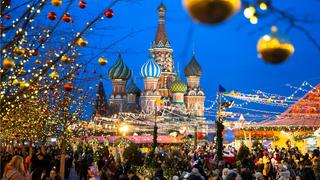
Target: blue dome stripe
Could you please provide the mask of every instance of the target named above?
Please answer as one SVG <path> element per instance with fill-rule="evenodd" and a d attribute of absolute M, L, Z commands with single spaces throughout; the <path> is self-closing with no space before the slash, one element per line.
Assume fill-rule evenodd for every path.
<path fill-rule="evenodd" d="M 161 70 L 160 66 L 156 63 L 155 62 L 152 57 L 151 59 L 151 56 L 145 64 L 144 63 L 140 71 L 141 75 L 143 78 L 152 77 L 156 78 L 160 77 L 162 71 Z"/>

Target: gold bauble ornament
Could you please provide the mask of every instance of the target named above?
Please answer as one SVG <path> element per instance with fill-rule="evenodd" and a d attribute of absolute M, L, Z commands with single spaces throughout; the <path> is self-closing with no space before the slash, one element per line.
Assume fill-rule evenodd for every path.
<path fill-rule="evenodd" d="M 13 85 L 18 86 L 20 85 L 20 83 L 18 79 L 14 79 L 12 83 Z"/>
<path fill-rule="evenodd" d="M 59 74 L 57 72 L 53 71 L 53 72 L 49 74 L 49 77 L 52 79 L 58 79 L 59 78 Z"/>
<path fill-rule="evenodd" d="M 15 63 L 13 59 L 9 58 L 5 58 L 2 63 L 4 69 L 9 69 L 15 67 Z"/>
<path fill-rule="evenodd" d="M 71 60 L 72 59 L 64 55 L 61 57 L 61 61 L 64 63 L 70 63 Z"/>
<path fill-rule="evenodd" d="M 193 19 L 201 23 L 208 24 L 215 24 L 220 23 L 226 20 L 238 11 L 241 7 L 241 0 L 183 0 L 183 3 L 188 12 Z"/>
<path fill-rule="evenodd" d="M 25 81 L 21 81 L 20 83 L 20 87 L 21 89 L 26 88 L 30 87 L 29 86 L 29 83 Z"/>
<path fill-rule="evenodd" d="M 294 52 L 294 47 L 292 43 L 287 39 L 284 38 L 280 36 L 279 35 L 277 27 L 273 26 L 271 30 L 272 30 L 272 34 L 267 34 L 260 38 L 257 44 L 257 50 L 259 54 L 259 58 L 260 57 L 264 60 L 269 63 L 276 64 L 280 63 L 288 59 Z"/>
<path fill-rule="evenodd" d="M 83 47 L 83 46 L 87 46 L 88 42 L 87 40 L 83 38 L 79 38 L 76 43 L 78 46 Z"/>
<path fill-rule="evenodd" d="M 16 47 L 16 49 L 15 47 L 13 51 L 16 56 L 19 56 L 25 54 L 25 49 Z"/>
<path fill-rule="evenodd" d="M 108 63 L 108 59 L 107 61 L 103 56 L 98 59 L 98 63 L 103 66 L 107 64 Z"/>
<path fill-rule="evenodd" d="M 51 2 L 53 6 L 60 6 L 62 4 L 62 0 L 52 0 Z"/>

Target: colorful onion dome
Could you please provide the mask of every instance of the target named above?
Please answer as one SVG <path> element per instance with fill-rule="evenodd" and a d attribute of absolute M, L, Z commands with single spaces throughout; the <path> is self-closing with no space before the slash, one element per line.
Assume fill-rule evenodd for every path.
<path fill-rule="evenodd" d="M 169 88 L 169 90 L 173 93 L 185 93 L 187 90 L 187 86 L 181 79 L 179 75 L 177 75 L 175 80 Z"/>
<path fill-rule="evenodd" d="M 191 59 L 189 63 L 187 65 L 184 70 L 185 76 L 201 76 L 202 74 L 202 69 L 200 65 L 197 61 L 195 57 L 195 54 L 193 54 Z"/>
<path fill-rule="evenodd" d="M 126 90 L 127 94 L 131 94 L 140 95 L 141 91 L 137 86 L 134 80 L 132 78 L 128 84 L 127 83 Z"/>
<path fill-rule="evenodd" d="M 141 67 L 141 76 L 144 78 L 159 78 L 162 72 L 161 68 L 160 67 L 154 60 L 151 56 L 150 56 L 146 63 Z"/>
<path fill-rule="evenodd" d="M 119 54 L 116 62 L 109 70 L 108 75 L 110 79 L 119 79 L 128 80 L 131 76 L 131 71 L 128 67 L 124 62 L 122 58 L 120 52 Z"/>

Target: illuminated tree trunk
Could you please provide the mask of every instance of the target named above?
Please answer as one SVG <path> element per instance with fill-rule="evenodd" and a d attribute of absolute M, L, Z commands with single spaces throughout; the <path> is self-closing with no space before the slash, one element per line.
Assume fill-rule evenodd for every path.
<path fill-rule="evenodd" d="M 194 144 L 195 148 L 194 146 L 195 150 L 197 147 L 197 126 L 195 126 L 194 133 Z"/>
<path fill-rule="evenodd" d="M 61 152 L 60 167 L 60 172 L 61 180 L 64 180 L 65 178 L 65 165 L 66 149 L 66 141 L 63 139 L 65 138 L 63 138 L 61 146 Z"/>

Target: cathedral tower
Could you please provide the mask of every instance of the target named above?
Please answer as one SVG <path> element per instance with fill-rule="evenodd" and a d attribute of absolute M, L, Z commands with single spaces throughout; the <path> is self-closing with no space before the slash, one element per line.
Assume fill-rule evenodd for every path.
<path fill-rule="evenodd" d="M 159 91 L 165 102 L 169 100 L 169 88 L 174 80 L 175 76 L 175 72 L 173 56 L 173 51 L 172 49 L 166 33 L 165 24 L 165 18 L 166 8 L 162 2 L 158 8 L 158 14 L 159 16 L 157 33 L 156 34 L 155 39 L 152 44 L 150 51 L 155 61 L 160 67 L 162 71 L 162 73 L 159 79 Z"/>
<path fill-rule="evenodd" d="M 201 88 L 200 87 L 200 78 L 202 74 L 202 69 L 200 65 L 197 61 L 194 52 L 190 61 L 187 65 L 184 70 L 185 75 L 187 79 L 188 85 L 188 89 L 185 95 L 184 99 L 186 106 L 186 108 L 195 110 L 196 115 L 201 117 L 204 116 L 204 105 L 205 95 Z"/>
<path fill-rule="evenodd" d="M 116 62 L 109 70 L 108 75 L 112 82 L 112 93 L 110 97 L 110 108 L 112 111 L 112 113 L 120 112 L 123 111 L 123 107 L 127 100 L 126 85 L 127 81 L 131 76 L 131 72 L 130 70 L 124 62 L 122 58 L 120 52 L 119 54 Z"/>
<path fill-rule="evenodd" d="M 155 63 L 154 59 L 150 56 L 146 63 L 142 65 L 141 71 L 141 75 L 143 79 L 144 83 L 144 89 L 141 95 L 141 108 L 144 112 L 148 113 L 152 112 L 155 108 L 156 104 L 156 100 L 161 97 L 161 95 L 158 88 L 158 81 L 162 71 L 161 70 L 160 66 L 156 63 Z"/>

